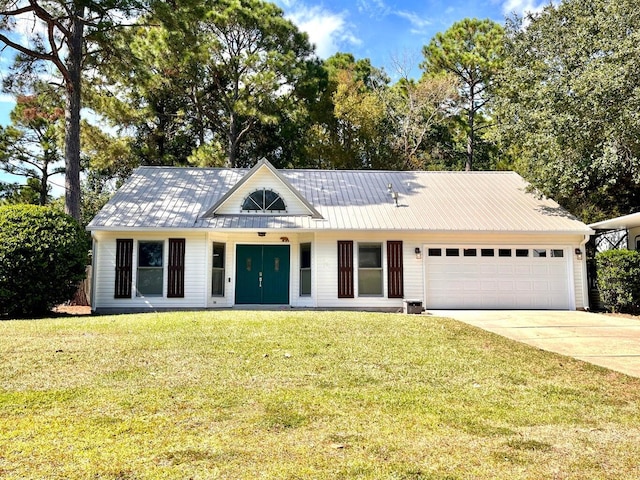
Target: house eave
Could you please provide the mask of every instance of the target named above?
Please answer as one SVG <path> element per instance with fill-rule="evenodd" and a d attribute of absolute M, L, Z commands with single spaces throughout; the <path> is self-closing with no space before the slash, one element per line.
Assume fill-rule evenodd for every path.
<path fill-rule="evenodd" d="M 476 230 L 450 229 L 398 228 L 367 228 L 363 229 L 353 228 L 287 228 L 257 227 L 235 228 L 189 227 L 111 227 L 104 226 L 100 227 L 86 227 L 89 232 L 172 232 L 187 231 L 198 232 L 221 231 L 231 233 L 245 233 L 254 231 L 275 232 L 303 232 L 325 233 L 338 232 L 369 232 L 398 234 L 399 233 L 421 233 L 427 235 L 435 235 L 452 234 L 467 235 L 471 234 L 480 235 L 519 235 L 542 236 L 548 235 L 567 236 L 587 236 L 595 234 L 595 230 Z"/>
<path fill-rule="evenodd" d="M 589 227 L 595 230 L 621 230 L 639 227 L 640 225 L 640 212 L 635 213 L 606 220 L 590 224 Z"/>

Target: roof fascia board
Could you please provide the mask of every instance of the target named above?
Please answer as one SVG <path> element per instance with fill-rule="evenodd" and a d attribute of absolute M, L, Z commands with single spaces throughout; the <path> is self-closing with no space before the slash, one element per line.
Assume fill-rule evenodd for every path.
<path fill-rule="evenodd" d="M 442 234 L 465 234 L 488 235 L 519 235 L 542 236 L 548 235 L 561 236 L 582 236 L 595 234 L 594 230 L 579 230 L 561 231 L 557 230 L 543 231 L 530 231 L 490 230 L 479 231 L 477 230 L 437 230 L 415 229 L 392 229 L 388 228 L 380 229 L 356 229 L 350 228 L 342 229 L 328 228 L 330 229 L 320 228 L 262 228 L 258 227 L 244 228 L 223 228 L 201 227 L 170 228 L 160 227 L 95 227 L 87 230 L 93 232 L 175 232 L 188 231 L 193 232 L 216 231 L 223 231 L 229 233 L 245 233 L 259 230 L 267 232 L 298 232 L 329 233 L 334 232 L 343 234 L 346 232 L 365 232 L 388 233 L 398 234 L 398 232 L 415 234 L 419 233 L 427 235 Z M 423 243 L 429 243 L 430 239 L 425 237 Z"/>
<path fill-rule="evenodd" d="M 623 229 L 634 228 L 640 225 L 640 212 L 635 213 L 618 217 L 590 224 L 589 227 L 595 230 L 610 230 Z"/>
<path fill-rule="evenodd" d="M 309 211 L 312 218 L 323 218 L 321 214 L 313 207 L 307 199 L 303 197 L 300 193 L 269 161 L 265 159 L 261 159 L 248 171 L 242 179 L 238 182 L 217 202 L 205 212 L 202 218 L 209 218 L 213 217 L 218 209 L 224 205 L 235 192 L 242 186 L 250 180 L 253 175 L 263 167 L 265 167 L 294 194 Z"/>

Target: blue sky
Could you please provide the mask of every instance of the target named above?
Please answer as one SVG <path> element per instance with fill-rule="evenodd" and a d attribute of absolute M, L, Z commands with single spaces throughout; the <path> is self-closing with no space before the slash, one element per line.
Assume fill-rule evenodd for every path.
<path fill-rule="evenodd" d="M 467 17 L 486 18 L 502 23 L 506 15 L 540 10 L 550 0 L 395 0 L 275 0 L 289 18 L 302 30 L 307 32 L 320 58 L 326 58 L 339 51 L 352 53 L 358 58 L 370 58 L 374 66 L 383 67 L 391 77 L 395 77 L 392 59 L 399 59 L 411 64 L 413 77 L 421 75 L 417 65 L 422 61 L 421 47 L 426 45 L 436 33 L 445 31 L 455 22 Z"/>

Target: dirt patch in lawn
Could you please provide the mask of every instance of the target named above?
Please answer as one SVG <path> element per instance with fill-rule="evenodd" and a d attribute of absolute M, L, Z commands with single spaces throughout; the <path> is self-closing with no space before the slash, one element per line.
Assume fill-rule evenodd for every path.
<path fill-rule="evenodd" d="M 57 314 L 68 315 L 91 315 L 91 306 L 65 305 L 63 304 L 53 308 L 53 313 Z"/>

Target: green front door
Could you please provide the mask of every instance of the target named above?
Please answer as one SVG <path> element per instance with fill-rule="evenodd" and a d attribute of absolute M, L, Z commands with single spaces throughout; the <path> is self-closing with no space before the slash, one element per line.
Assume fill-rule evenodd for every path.
<path fill-rule="evenodd" d="M 235 304 L 289 304 L 290 250 L 289 245 L 238 245 L 236 249 L 236 285 Z"/>

